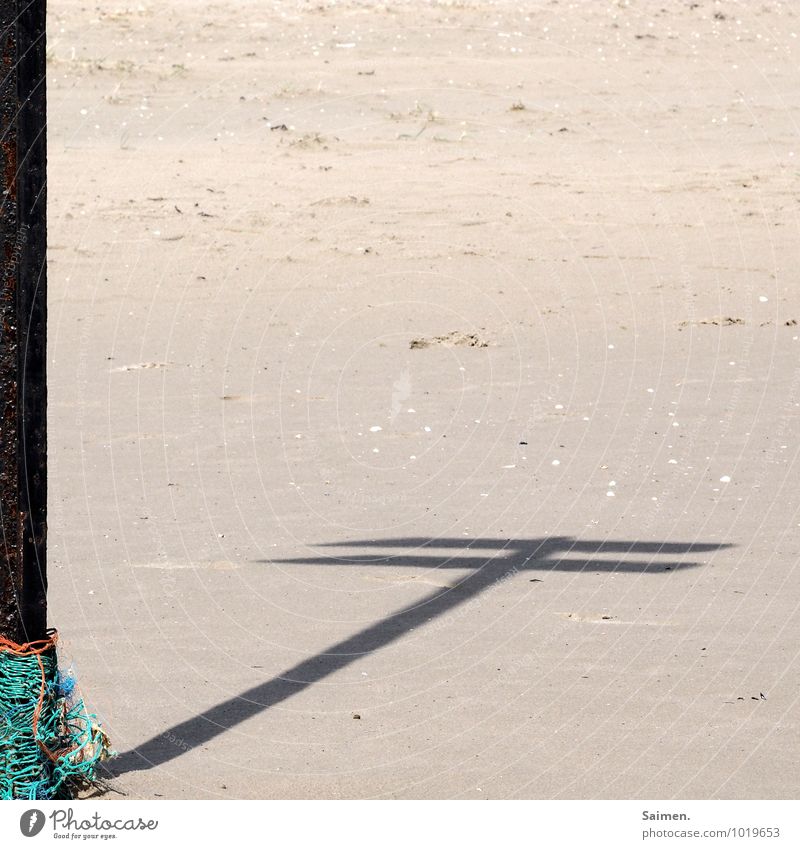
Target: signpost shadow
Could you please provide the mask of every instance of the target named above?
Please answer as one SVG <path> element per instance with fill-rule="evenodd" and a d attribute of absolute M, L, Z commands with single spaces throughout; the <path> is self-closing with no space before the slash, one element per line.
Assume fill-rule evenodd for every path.
<path fill-rule="evenodd" d="M 106 767 L 111 776 L 157 767 L 212 739 L 320 681 L 362 657 L 383 648 L 407 634 L 481 596 L 487 590 L 524 572 L 614 573 L 654 575 L 700 565 L 686 558 L 696 554 L 714 552 L 731 546 L 723 543 L 702 543 L 584 540 L 564 536 L 521 540 L 481 538 L 403 538 L 336 543 L 320 547 L 334 550 L 348 548 L 347 555 L 321 555 L 263 562 L 290 564 L 321 564 L 342 568 L 346 565 L 466 570 L 467 574 L 452 586 L 437 587 L 424 597 L 284 671 L 280 675 L 252 687 L 152 737 L 137 748 L 124 752 Z M 377 554 L 351 554 L 352 549 L 376 548 Z"/>

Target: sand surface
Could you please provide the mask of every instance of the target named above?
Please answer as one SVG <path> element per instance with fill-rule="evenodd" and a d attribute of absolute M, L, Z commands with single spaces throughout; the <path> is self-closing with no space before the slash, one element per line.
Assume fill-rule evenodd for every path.
<path fill-rule="evenodd" d="M 798 216 L 800 10 L 793 3 L 679 2 L 339 2 L 49 2 L 51 614 L 89 700 L 120 751 L 114 787 L 134 798 L 411 797 L 436 798 L 796 798 L 800 790 L 798 556 L 800 413 L 800 316 Z"/>

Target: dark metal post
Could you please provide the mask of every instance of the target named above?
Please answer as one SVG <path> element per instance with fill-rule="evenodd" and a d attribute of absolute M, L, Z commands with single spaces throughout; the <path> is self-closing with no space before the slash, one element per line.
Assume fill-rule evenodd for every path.
<path fill-rule="evenodd" d="M 44 638 L 46 629 L 46 448 L 46 173 L 45 0 L 0 0 L 0 187 L 0 425 L 0 636 L 21 643 Z"/>

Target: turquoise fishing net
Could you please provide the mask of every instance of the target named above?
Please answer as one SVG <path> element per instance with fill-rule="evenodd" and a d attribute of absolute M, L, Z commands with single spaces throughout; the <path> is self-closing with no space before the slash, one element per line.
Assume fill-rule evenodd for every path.
<path fill-rule="evenodd" d="M 108 740 L 93 714 L 88 713 L 82 699 L 75 697 L 75 678 L 58 670 L 54 633 L 48 640 L 36 645 L 36 654 L 4 641 L 0 642 L 0 799 L 69 799 L 78 790 L 91 784 L 96 780 L 98 763 L 110 755 Z"/>

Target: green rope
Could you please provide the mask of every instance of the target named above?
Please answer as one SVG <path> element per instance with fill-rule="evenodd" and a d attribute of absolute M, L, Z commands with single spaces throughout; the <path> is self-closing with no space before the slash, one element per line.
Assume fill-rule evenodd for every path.
<path fill-rule="evenodd" d="M 0 800 L 21 799 L 38 800 L 70 798 L 75 790 L 95 781 L 97 763 L 110 755 L 108 739 L 98 725 L 94 715 L 88 713 L 82 700 L 73 696 L 75 682 L 71 676 L 59 673 L 54 645 L 41 654 L 23 655 L 8 650 L 0 651 Z M 35 715 L 41 697 L 41 707 L 37 719 Z"/>

